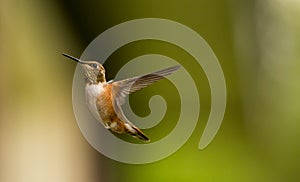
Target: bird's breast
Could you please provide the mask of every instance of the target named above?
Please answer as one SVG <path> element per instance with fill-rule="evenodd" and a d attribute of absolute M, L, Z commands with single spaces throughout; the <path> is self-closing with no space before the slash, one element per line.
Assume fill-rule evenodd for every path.
<path fill-rule="evenodd" d="M 104 89 L 103 84 L 97 84 L 99 85 L 91 84 L 86 86 L 86 101 L 89 109 L 93 115 L 98 121 L 99 119 L 99 115 L 96 103 L 97 103 L 97 99 L 99 96 L 100 95 L 104 93 Z"/>
<path fill-rule="evenodd" d="M 109 123 L 114 122 L 112 121 L 118 120 L 117 116 L 113 107 L 111 93 L 112 86 L 109 84 L 100 84 L 98 85 L 87 85 L 86 88 L 86 94 L 87 104 L 89 109 L 95 118 L 99 121 L 107 128 L 109 127 Z"/>

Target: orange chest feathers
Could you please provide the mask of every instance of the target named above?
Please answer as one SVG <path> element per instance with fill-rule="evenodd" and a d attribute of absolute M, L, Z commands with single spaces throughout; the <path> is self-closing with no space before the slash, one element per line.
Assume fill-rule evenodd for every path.
<path fill-rule="evenodd" d="M 111 90 L 112 90 L 112 85 L 110 84 L 105 86 L 104 85 L 103 92 L 101 92 L 97 98 L 96 102 L 98 111 L 100 116 L 103 120 L 106 120 L 111 118 L 115 116 L 116 115 L 115 112 L 113 105 L 113 98 Z"/>

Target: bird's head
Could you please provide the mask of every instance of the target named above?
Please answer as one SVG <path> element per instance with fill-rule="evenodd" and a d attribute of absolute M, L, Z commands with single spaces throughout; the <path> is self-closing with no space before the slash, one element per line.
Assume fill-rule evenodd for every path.
<path fill-rule="evenodd" d="M 90 84 L 96 84 L 106 82 L 105 75 L 105 70 L 103 66 L 99 62 L 95 61 L 84 61 L 64 53 L 62 55 L 70 59 L 79 63 L 83 69 L 83 73 L 85 77 L 86 82 Z"/>

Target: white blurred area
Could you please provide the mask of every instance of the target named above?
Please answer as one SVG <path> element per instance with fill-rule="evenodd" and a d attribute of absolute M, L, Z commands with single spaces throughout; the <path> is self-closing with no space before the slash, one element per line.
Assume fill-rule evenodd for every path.
<path fill-rule="evenodd" d="M 0 1 L 0 8 L 0 58 L 1 62 L 0 81 L 0 182 L 60 182 L 91 181 L 91 160 L 86 150 L 88 148 L 78 128 L 73 114 L 71 98 L 72 70 L 70 70 L 71 63 L 65 62 L 60 54 L 67 47 L 76 49 L 76 42 L 72 41 L 72 32 L 59 17 L 60 12 L 48 1 Z"/>

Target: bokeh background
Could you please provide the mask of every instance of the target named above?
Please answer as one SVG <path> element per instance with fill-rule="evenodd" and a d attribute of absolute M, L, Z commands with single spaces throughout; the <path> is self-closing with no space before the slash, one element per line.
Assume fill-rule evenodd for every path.
<path fill-rule="evenodd" d="M 0 0 L 0 7 L 0 182 L 19 182 L 58 181 L 62 182 L 131 181 L 262 181 L 300 181 L 300 101 L 300 61 L 300 0 L 239 0 L 163 1 L 78 1 Z M 193 29 L 205 39 L 214 51 L 223 69 L 227 84 L 228 98 L 226 113 L 221 128 L 213 142 L 203 151 L 198 150 L 198 143 L 209 115 L 210 103 L 210 92 L 206 77 L 201 68 L 197 66 L 192 57 L 176 46 L 157 41 L 140 41 L 124 46 L 114 53 L 104 65 L 108 71 L 107 78 L 112 79 L 119 69 L 132 58 L 145 54 L 161 54 L 171 57 L 181 63 L 193 76 L 197 82 L 201 103 L 201 115 L 196 129 L 186 144 L 174 154 L 164 160 L 150 164 L 136 165 L 120 163 L 107 158 L 92 148 L 83 137 L 77 125 L 72 108 L 72 80 L 76 64 L 61 57 L 62 51 L 79 57 L 87 45 L 102 32 L 115 25 L 132 19 L 149 18 L 164 18 L 179 22 Z M 169 82 L 163 81 L 131 96 L 130 101 L 135 112 L 141 116 L 149 114 L 148 101 L 153 92 L 168 96 L 177 94 L 164 91 L 155 92 L 161 86 Z M 169 123 L 178 116 L 178 108 L 172 107 L 159 127 L 148 130 L 149 135 L 158 140 L 175 125 L 163 123 Z"/>

